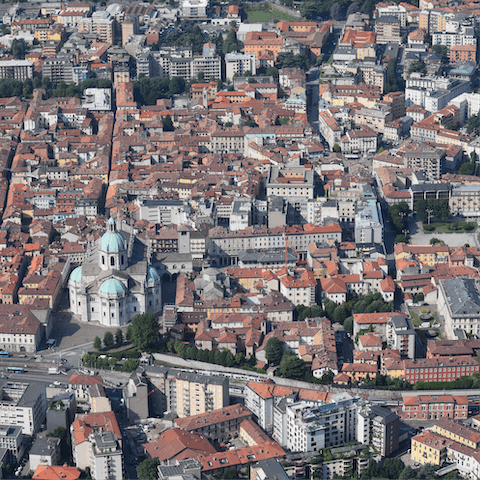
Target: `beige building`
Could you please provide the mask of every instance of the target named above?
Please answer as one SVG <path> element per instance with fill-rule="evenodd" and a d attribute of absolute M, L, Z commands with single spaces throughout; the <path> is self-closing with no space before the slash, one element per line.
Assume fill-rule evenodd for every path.
<path fill-rule="evenodd" d="M 371 128 L 375 131 L 379 133 L 384 133 L 385 123 L 392 121 L 392 116 L 391 111 L 380 110 L 380 109 L 361 108 L 355 111 L 354 120 L 355 125 L 365 125 Z"/>
<path fill-rule="evenodd" d="M 89 397 L 91 408 L 91 413 L 99 413 L 112 411 L 111 403 L 107 395 L 103 386 L 99 384 L 94 384 L 89 387 Z"/>
<path fill-rule="evenodd" d="M 176 379 L 176 414 L 181 418 L 197 415 L 221 409 L 229 404 L 229 383 L 228 378 L 215 376 L 209 377 L 202 376 L 201 378 L 194 374 L 181 372 Z"/>

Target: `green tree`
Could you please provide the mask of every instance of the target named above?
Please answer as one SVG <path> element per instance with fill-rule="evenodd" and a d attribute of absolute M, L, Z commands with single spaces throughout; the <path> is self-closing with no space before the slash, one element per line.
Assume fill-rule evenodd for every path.
<path fill-rule="evenodd" d="M 391 218 L 393 224 L 397 230 L 397 231 L 401 231 L 408 226 L 408 216 L 410 212 L 410 209 L 408 205 L 405 201 L 403 201 L 394 205 L 389 208 L 389 214 Z"/>
<path fill-rule="evenodd" d="M 93 346 L 96 350 L 100 350 L 102 346 L 101 340 L 97 335 L 94 340 Z"/>
<path fill-rule="evenodd" d="M 122 344 L 124 339 L 123 337 L 123 333 L 121 329 L 119 327 L 115 333 L 115 338 L 116 344 Z"/>
<path fill-rule="evenodd" d="M 200 72 L 198 72 L 197 77 L 197 81 L 200 83 L 204 83 L 205 81 L 204 72 L 202 71 Z"/>
<path fill-rule="evenodd" d="M 269 363 L 269 364 L 274 365 L 278 365 L 282 359 L 283 351 L 282 344 L 277 337 L 273 336 L 267 340 L 265 348 L 265 357 Z"/>
<path fill-rule="evenodd" d="M 333 151 L 337 153 L 341 153 L 341 148 L 338 144 L 334 144 L 333 149 Z"/>
<path fill-rule="evenodd" d="M 159 338 L 159 324 L 156 315 L 149 313 L 145 313 L 141 314 L 136 314 L 131 323 L 132 331 L 132 344 L 140 350 L 146 350 L 152 348 Z"/>
<path fill-rule="evenodd" d="M 476 163 L 467 161 L 461 164 L 458 173 L 462 175 L 474 175 L 478 174 L 479 167 Z"/>
<path fill-rule="evenodd" d="M 163 119 L 163 130 L 166 131 L 174 131 L 174 128 L 172 119 L 170 115 L 168 113 Z"/>
<path fill-rule="evenodd" d="M 25 44 L 23 40 L 14 39 L 12 43 L 12 54 L 14 59 L 24 59 L 25 57 Z"/>
<path fill-rule="evenodd" d="M 306 371 L 306 367 L 305 362 L 289 351 L 286 351 L 283 355 L 278 370 L 281 376 L 288 378 L 295 379 L 304 379 Z"/>
<path fill-rule="evenodd" d="M 414 300 L 416 303 L 424 301 L 424 294 L 422 293 L 417 293 L 415 296 Z"/>
<path fill-rule="evenodd" d="M 139 479 L 146 480 L 158 480 L 158 472 L 157 468 L 160 463 L 159 458 L 147 458 L 140 463 L 137 468 L 137 475 Z"/>
<path fill-rule="evenodd" d="M 229 30 L 228 34 L 223 46 L 223 53 L 226 54 L 235 51 L 239 51 L 239 47 L 238 43 L 235 28 L 234 30 L 233 28 Z"/>
<path fill-rule="evenodd" d="M 351 335 L 353 334 L 353 318 L 354 317 L 350 316 L 346 318 L 343 324 L 344 326 L 345 331 Z"/>
<path fill-rule="evenodd" d="M 71 441 L 69 433 L 64 427 L 59 426 L 55 428 L 55 430 L 47 435 L 49 437 L 55 437 L 60 439 L 60 443 L 61 461 L 65 463 L 71 462 Z"/>
<path fill-rule="evenodd" d="M 104 345 L 107 349 L 111 349 L 114 345 L 114 338 L 112 333 L 108 331 L 106 332 L 105 332 L 103 341 Z"/>
<path fill-rule="evenodd" d="M 480 117 L 477 115 L 473 115 L 468 119 L 467 124 L 467 133 L 479 133 L 480 121 Z"/>
<path fill-rule="evenodd" d="M 404 235 L 397 235 L 394 240 L 394 244 L 403 243 L 407 244 L 408 242 L 407 237 Z"/>
<path fill-rule="evenodd" d="M 266 71 L 266 75 L 269 76 L 278 77 L 279 71 L 278 73 L 278 69 L 274 67 L 269 67 Z"/>
<path fill-rule="evenodd" d="M 347 316 L 346 313 L 345 308 L 341 305 L 340 305 L 336 307 L 333 314 L 333 318 L 334 322 L 343 323 Z"/>
<path fill-rule="evenodd" d="M 432 50 L 434 52 L 441 54 L 442 58 L 442 62 L 445 66 L 446 65 L 450 63 L 448 52 L 448 48 L 446 46 L 442 45 L 433 45 Z"/>
<path fill-rule="evenodd" d="M 420 61 L 413 61 L 408 70 L 408 74 L 415 73 L 413 72 L 418 72 L 423 74 L 426 73 L 426 66 L 424 62 Z"/>
<path fill-rule="evenodd" d="M 430 245 L 440 244 L 444 244 L 444 241 L 434 237 L 430 239 Z"/>

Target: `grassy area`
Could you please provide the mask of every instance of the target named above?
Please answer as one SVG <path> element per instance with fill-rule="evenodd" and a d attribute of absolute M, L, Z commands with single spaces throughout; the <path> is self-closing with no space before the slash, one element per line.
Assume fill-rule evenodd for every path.
<path fill-rule="evenodd" d="M 431 320 L 430 325 L 432 326 L 436 324 L 440 324 L 439 323 L 438 313 L 436 312 L 435 312 L 432 314 L 433 320 Z"/>
<path fill-rule="evenodd" d="M 255 7 L 247 7 L 246 12 L 248 16 L 247 19 L 247 23 L 260 23 L 271 22 L 275 23 L 281 21 L 294 22 L 299 21 L 303 21 L 303 19 L 294 17 L 275 8 L 273 8 L 268 4 L 262 4 L 258 5 L 255 5 Z"/>
<path fill-rule="evenodd" d="M 423 227 L 424 233 L 470 233 L 476 230 L 478 225 L 474 222 L 433 222 L 430 224 L 424 224 Z"/>
<path fill-rule="evenodd" d="M 422 323 L 418 314 L 412 311 L 409 311 L 412 321 L 415 327 L 420 327 Z"/>

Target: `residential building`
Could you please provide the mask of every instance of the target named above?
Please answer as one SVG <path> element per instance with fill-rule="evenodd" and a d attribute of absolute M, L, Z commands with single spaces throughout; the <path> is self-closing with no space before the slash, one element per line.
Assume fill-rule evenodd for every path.
<path fill-rule="evenodd" d="M 0 399 L 0 425 L 6 425 L 14 427 L 21 427 L 23 435 L 32 435 L 37 432 L 44 421 L 47 407 L 45 385 L 33 382 L 15 382 L 4 380 L 0 382 L 1 401 Z"/>
<path fill-rule="evenodd" d="M 24 82 L 28 78 L 33 78 L 33 62 L 29 60 L 0 60 L 0 78 L 8 78 L 18 80 Z"/>
<path fill-rule="evenodd" d="M 401 27 L 400 20 L 394 16 L 389 16 L 385 15 L 377 18 L 375 22 L 376 42 L 380 44 L 396 43 L 400 43 L 402 38 L 401 33 Z"/>
<path fill-rule="evenodd" d="M 209 0 L 182 0 L 180 8 L 181 12 L 181 18 L 189 20 L 206 20 L 208 16 L 209 6 Z"/>
<path fill-rule="evenodd" d="M 218 410 L 229 405 L 229 382 L 228 378 L 215 376 L 207 377 L 206 376 L 200 377 L 194 374 L 182 372 L 176 376 L 176 412 L 179 418 L 188 417 Z"/>
<path fill-rule="evenodd" d="M 0 425 L 0 448 L 7 450 L 6 460 L 8 463 L 15 464 L 20 462 L 22 458 L 24 451 L 25 446 L 23 437 L 22 428 L 18 426 Z"/>
<path fill-rule="evenodd" d="M 56 437 L 37 437 L 29 452 L 29 466 L 32 471 L 36 471 L 39 465 L 57 465 L 60 461 L 60 447 L 61 439 Z"/>
<path fill-rule="evenodd" d="M 353 397 L 347 393 L 331 395 L 329 402 L 319 406 L 310 406 L 304 402 L 295 403 L 286 405 L 287 448 L 293 451 L 319 451 L 326 448 L 347 443 L 356 440 L 356 431 L 357 415 L 359 398 Z"/>
<path fill-rule="evenodd" d="M 257 462 L 251 465 L 250 470 L 250 480 L 287 480 L 290 478 L 287 474 L 284 469 L 278 461 L 274 459 L 266 459 Z"/>
<path fill-rule="evenodd" d="M 81 474 L 81 472 L 78 468 L 74 467 L 69 467 L 65 465 L 61 466 L 56 465 L 52 466 L 48 465 L 39 465 L 33 475 L 32 478 L 36 480 L 51 480 L 55 479 L 70 480 L 78 480 Z"/>
<path fill-rule="evenodd" d="M 383 229 L 384 231 L 383 220 L 380 204 L 373 200 L 368 200 L 361 203 L 357 203 L 354 224 L 354 234 L 356 243 L 383 243 Z"/>
<path fill-rule="evenodd" d="M 454 63 L 461 62 L 476 62 L 477 56 L 477 45 L 457 45 L 451 47 L 449 54 L 450 62 Z"/>
<path fill-rule="evenodd" d="M 57 56 L 57 57 L 50 58 L 46 58 L 42 66 L 42 77 L 48 77 L 52 83 L 58 83 L 65 82 L 67 85 L 73 82 L 73 67 L 74 65 L 72 59 L 69 57 L 61 57 Z"/>
<path fill-rule="evenodd" d="M 387 457 L 399 448 L 399 435 L 400 417 L 388 409 L 374 405 L 369 405 L 359 409 L 357 416 L 357 431 L 356 436 L 357 440 L 364 444 L 372 444 L 380 453 L 383 457 Z"/>
<path fill-rule="evenodd" d="M 429 429 L 411 438 L 411 457 L 413 461 L 422 465 L 429 464 L 439 466 L 447 459 L 447 446 L 449 445 L 449 441 L 445 438 L 430 431 Z"/>
<path fill-rule="evenodd" d="M 93 480 L 100 480 L 111 477 L 117 480 L 124 480 L 123 465 L 122 436 L 114 413 L 110 411 L 111 412 L 77 415 L 70 428 L 72 440 L 72 453 L 75 464 L 79 469 L 84 470 L 89 466 Z"/>
<path fill-rule="evenodd" d="M 234 404 L 225 407 L 219 410 L 214 410 L 210 412 L 183 418 L 176 418 L 175 424 L 184 430 L 196 434 L 201 434 L 208 438 L 212 443 L 225 443 L 229 441 L 233 438 L 238 437 L 241 423 L 246 419 L 250 419 L 254 416 L 250 411 L 241 404 Z"/>
<path fill-rule="evenodd" d="M 381 6 L 383 7 L 378 6 L 375 11 L 377 20 L 385 16 L 390 17 L 394 17 L 398 19 L 402 28 L 406 27 L 407 23 L 407 11 L 404 5 L 389 5 L 387 6 Z"/>
<path fill-rule="evenodd" d="M 408 396 L 408 393 L 403 396 L 403 404 L 401 416 L 405 419 L 438 419 L 442 418 L 461 419 L 466 419 L 468 416 L 468 408 L 469 404 L 468 397 L 464 395 L 430 395 Z"/>
<path fill-rule="evenodd" d="M 225 78 L 233 82 L 234 76 L 244 76 L 248 72 L 253 75 L 256 74 L 255 58 L 255 54 L 245 54 L 236 52 L 232 52 L 225 55 L 225 63 L 226 71 Z"/>
<path fill-rule="evenodd" d="M 444 165 L 446 154 L 445 150 L 440 148 L 435 148 L 433 149 L 422 149 L 405 152 L 403 155 L 405 168 L 410 168 L 416 171 L 420 169 L 424 171 L 435 179 L 440 179 L 442 173 L 444 173 Z"/>
<path fill-rule="evenodd" d="M 340 146 L 341 148 L 342 154 L 349 158 L 361 158 L 369 153 L 375 153 L 377 150 L 377 133 L 367 126 L 361 126 L 357 129 L 347 131 L 345 135 L 342 137 Z"/>
<path fill-rule="evenodd" d="M 126 401 L 125 406 L 128 418 L 131 423 L 139 423 L 142 419 L 146 419 L 150 416 L 149 407 L 149 393 L 148 384 L 144 376 L 138 373 L 134 372 L 130 378 L 126 387 L 124 395 Z"/>
<path fill-rule="evenodd" d="M 475 429 L 469 427 L 457 421 L 447 418 L 440 418 L 434 425 L 433 431 L 437 434 L 462 444 L 473 449 L 477 449 L 480 444 L 480 433 Z"/>
<path fill-rule="evenodd" d="M 388 319 L 387 324 L 386 337 L 387 335 L 387 343 L 389 347 L 395 350 L 398 350 L 403 357 L 407 357 L 411 359 L 415 359 L 415 348 L 416 336 L 414 327 L 410 319 L 402 315 L 392 316 Z"/>

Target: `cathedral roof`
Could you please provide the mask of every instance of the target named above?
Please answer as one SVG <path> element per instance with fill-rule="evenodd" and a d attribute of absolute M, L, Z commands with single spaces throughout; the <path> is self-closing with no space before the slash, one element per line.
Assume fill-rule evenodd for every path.
<path fill-rule="evenodd" d="M 72 272 L 69 279 L 77 283 L 81 283 L 82 277 L 82 268 L 81 266 L 77 266 Z"/>
<path fill-rule="evenodd" d="M 110 295 L 116 295 L 124 293 L 127 289 L 123 283 L 117 279 L 113 278 L 110 278 L 101 284 L 99 291 L 102 293 Z"/>
<path fill-rule="evenodd" d="M 147 270 L 147 282 L 154 281 L 154 282 L 159 280 L 160 277 L 156 269 L 150 265 L 148 265 Z"/>
<path fill-rule="evenodd" d="M 125 240 L 122 234 L 116 231 L 108 231 L 101 237 L 100 249 L 105 252 L 114 252 L 112 253 L 119 252 L 125 249 Z"/>

